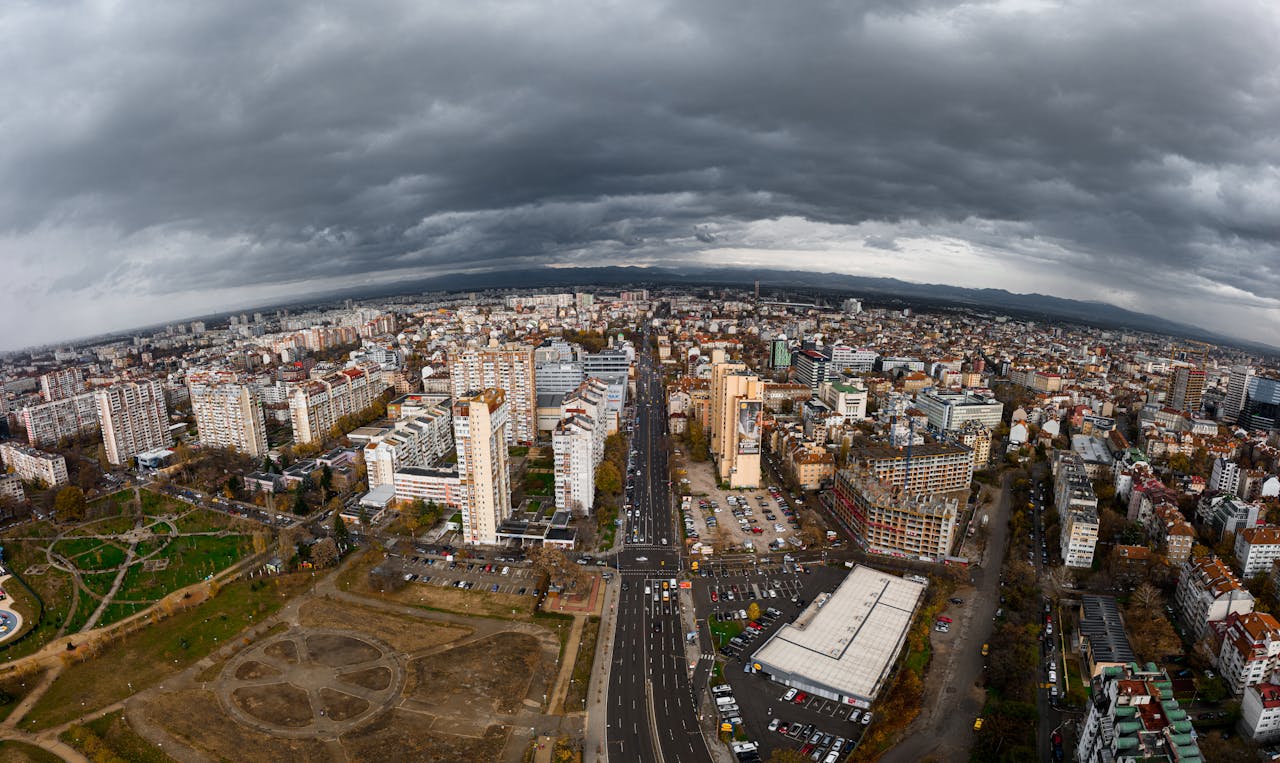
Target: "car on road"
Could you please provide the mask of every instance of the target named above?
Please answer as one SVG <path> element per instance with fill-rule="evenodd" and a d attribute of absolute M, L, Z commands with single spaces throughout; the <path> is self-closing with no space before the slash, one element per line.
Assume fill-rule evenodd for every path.
<path fill-rule="evenodd" d="M 861 720 L 861 724 L 865 726 L 870 724 L 874 715 L 869 711 L 863 715 Z"/>
<path fill-rule="evenodd" d="M 952 604 L 959 605 L 963 604 L 963 599 L 957 597 L 953 597 L 948 600 Z"/>
<path fill-rule="evenodd" d="M 984 721 L 984 717 L 977 717 L 974 722 L 973 727 L 973 731 L 978 731 L 982 728 Z"/>
<path fill-rule="evenodd" d="M 989 643 L 984 643 L 981 648 L 981 653 L 984 657 L 989 655 Z"/>

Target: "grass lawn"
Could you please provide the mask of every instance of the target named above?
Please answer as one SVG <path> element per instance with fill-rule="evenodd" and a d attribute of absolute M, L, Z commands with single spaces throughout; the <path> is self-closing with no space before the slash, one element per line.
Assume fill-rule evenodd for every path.
<path fill-rule="evenodd" d="M 71 576 L 49 567 L 43 575 L 22 575 L 23 579 L 39 597 L 42 603 L 38 619 L 27 636 L 0 647 L 0 659 L 8 661 L 34 653 L 51 640 L 67 617 L 71 602 L 74 585 Z M 5 542 L 5 555 L 9 565 L 21 575 L 32 564 L 42 564 L 46 562 L 45 554 L 33 543 L 19 542 Z M 20 606 L 24 614 L 37 612 L 37 605 L 27 592 L 16 583 L 9 583 L 8 592 Z"/>
<path fill-rule="evenodd" d="M 171 540 L 159 556 L 170 560 L 165 570 L 146 572 L 141 564 L 131 565 L 116 597 L 124 601 L 137 601 L 158 600 L 168 593 L 196 582 L 233 564 L 252 549 L 251 542 L 246 536 L 222 536 L 181 537 Z"/>
<path fill-rule="evenodd" d="M 129 725 L 123 714 L 117 711 L 102 716 L 85 724 L 77 724 L 61 734 L 59 738 L 91 759 L 98 759 L 92 753 L 97 750 L 106 750 L 119 759 L 141 763 L 173 763 L 173 759 L 136 733 Z"/>
<path fill-rule="evenodd" d="M 721 621 L 713 617 L 708 619 L 709 626 L 713 636 L 713 640 L 717 649 L 721 648 L 733 638 L 740 634 L 743 630 L 745 626 L 739 621 Z"/>
<path fill-rule="evenodd" d="M 39 747 L 24 742 L 13 740 L 0 741 L 0 761 L 7 763 L 61 763 L 62 758 Z"/>
<path fill-rule="evenodd" d="M 53 552 L 74 561 L 76 557 L 97 548 L 107 542 L 100 539 L 83 537 L 74 537 L 58 541 L 53 547 Z"/>
<path fill-rule="evenodd" d="M 1064 664 L 1065 679 L 1070 682 L 1066 695 L 1066 701 L 1074 707 L 1083 707 L 1088 700 L 1089 694 L 1089 687 L 1083 680 L 1079 671 L 1078 660 L 1071 656 L 1063 660 Z"/>
<path fill-rule="evenodd" d="M 136 518 L 131 515 L 116 515 L 85 523 L 76 528 L 77 533 L 83 535 L 114 535 L 128 532 L 134 528 L 136 523 Z"/>
<path fill-rule="evenodd" d="M 141 490 L 141 504 L 142 512 L 149 516 L 156 516 L 166 514 L 180 513 L 189 507 L 189 505 L 165 495 L 149 490 Z"/>
<path fill-rule="evenodd" d="M 114 582 L 118 572 L 113 570 L 105 572 L 81 575 L 81 580 L 88 589 L 100 597 L 105 597 Z"/>
<path fill-rule="evenodd" d="M 554 491 L 554 474 L 548 473 L 530 473 L 526 475 L 524 486 L 525 492 L 529 495 L 552 496 Z"/>
<path fill-rule="evenodd" d="M 217 512 L 203 509 L 193 509 L 182 515 L 175 521 L 179 533 L 212 532 L 227 529 L 248 531 L 254 527 L 253 523 Z"/>
<path fill-rule="evenodd" d="M 24 730 L 41 729 L 57 725 L 122 699 L 183 669 L 224 644 L 247 626 L 277 611 L 293 596 L 311 586 L 315 579 L 308 574 L 237 582 L 228 585 L 213 599 L 107 645 L 99 655 L 67 667 L 32 709 L 22 725 Z"/>
<path fill-rule="evenodd" d="M 26 695 L 30 689 L 38 685 L 43 675 L 43 670 L 30 675 L 20 676 L 10 676 L 0 681 L 0 721 L 5 720 Z"/>

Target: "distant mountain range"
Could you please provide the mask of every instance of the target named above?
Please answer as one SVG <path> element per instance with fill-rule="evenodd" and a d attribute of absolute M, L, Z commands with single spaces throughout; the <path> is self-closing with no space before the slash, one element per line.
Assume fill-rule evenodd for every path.
<path fill-rule="evenodd" d="M 1034 318 L 1064 320 L 1103 328 L 1135 330 L 1195 339 L 1268 355 L 1280 353 L 1276 347 L 1224 336 L 1197 327 L 1095 301 L 1073 300 L 1036 293 L 1022 294 L 999 289 L 978 289 L 824 272 L 730 268 L 656 268 L 625 266 L 540 268 L 446 275 L 364 289 L 335 292 L 331 297 L 374 297 L 428 291 L 482 290 L 492 288 L 539 288 L 595 285 L 612 287 L 638 285 L 701 287 L 750 287 L 759 279 L 763 293 L 770 294 L 780 289 L 835 300 L 854 296 L 871 303 L 902 301 L 919 306 L 958 305 L 976 309 L 987 309 Z"/>

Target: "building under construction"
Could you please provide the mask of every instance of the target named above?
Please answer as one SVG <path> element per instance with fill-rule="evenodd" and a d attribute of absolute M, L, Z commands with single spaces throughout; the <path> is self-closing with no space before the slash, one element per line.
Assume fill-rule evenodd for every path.
<path fill-rule="evenodd" d="M 867 551 L 941 562 L 950 554 L 960 508 L 959 500 L 953 495 L 909 492 L 896 485 L 882 481 L 871 470 L 860 468 L 837 472 L 830 508 L 853 534 L 855 540 Z"/>

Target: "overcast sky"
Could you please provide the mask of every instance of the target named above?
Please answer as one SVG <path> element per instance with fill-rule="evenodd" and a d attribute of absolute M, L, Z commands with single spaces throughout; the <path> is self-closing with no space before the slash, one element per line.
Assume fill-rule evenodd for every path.
<path fill-rule="evenodd" d="M 1218 0 L 1067 2 L 749 2 L 742 0 L 467 2 L 91 2 L 36 0 L 0 4 L 0 257 L 6 292 L 0 303 L 0 350 L 256 304 L 349 284 L 379 283 L 458 269 L 556 265 L 716 263 L 836 271 L 1105 301 L 1249 339 L 1280 342 L 1280 3 Z"/>

